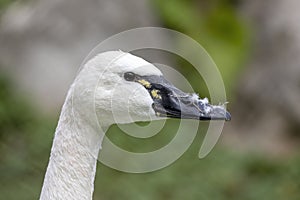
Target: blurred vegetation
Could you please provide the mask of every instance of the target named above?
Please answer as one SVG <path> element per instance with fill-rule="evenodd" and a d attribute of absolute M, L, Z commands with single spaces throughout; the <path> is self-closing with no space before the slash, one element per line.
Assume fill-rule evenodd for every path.
<path fill-rule="evenodd" d="M 0 14 L 6 7 L 7 9 L 7 6 L 16 1 L 14 0 L 0 0 Z"/>
<path fill-rule="evenodd" d="M 99 163 L 95 185 L 95 199 L 130 199 L 149 200 L 155 199 L 159 200 L 172 199 L 205 199 L 226 200 L 243 199 L 247 200 L 266 199 L 283 199 L 296 200 L 300 199 L 300 154 L 292 158 L 272 159 L 261 155 L 241 153 L 237 150 L 218 147 L 205 159 L 199 160 L 197 156 L 206 127 L 206 123 L 203 123 L 193 144 L 184 155 L 171 166 L 155 172 L 144 174 L 129 174 L 116 171 Z M 17 93 L 16 89 L 6 76 L 0 73 L 0 199 L 16 199 L 29 200 L 38 198 L 41 188 L 50 152 L 53 135 L 58 117 L 43 116 L 26 97 Z M 240 70 L 250 48 L 250 35 L 247 27 L 237 14 L 235 8 L 237 1 L 221 0 L 206 1 L 184 0 L 159 1 L 155 0 L 155 5 L 166 26 L 185 33 L 197 40 L 207 49 L 219 66 L 230 95 L 233 88 L 236 77 Z M 108 136 L 117 144 L 127 149 L 139 152 L 160 147 L 171 139 L 177 128 L 177 120 L 169 120 L 165 129 L 145 143 L 138 139 L 125 135 L 115 126 L 111 127 Z M 182 72 L 194 79 L 184 65 Z M 6 5 L 12 1 L 1 0 L 0 8 Z"/>
<path fill-rule="evenodd" d="M 250 29 L 245 21 L 238 13 L 237 10 L 238 0 L 214 0 L 210 1 L 196 0 L 174 0 L 166 1 L 154 0 L 154 5 L 160 17 L 163 21 L 166 27 L 179 31 L 186 34 L 194 39 L 206 49 L 216 63 L 222 75 L 229 98 L 230 97 L 234 88 L 238 74 L 242 69 L 243 64 L 246 60 L 251 48 L 251 33 Z M 204 92 L 205 90 L 205 83 L 199 84 L 199 77 L 195 77 L 195 73 L 190 73 L 192 66 L 188 66 L 187 63 L 181 63 L 183 73 L 192 83 L 195 82 L 196 90 L 203 92 L 202 96 L 209 96 L 209 94 Z M 179 45 L 183 46 L 184 45 L 178 41 Z"/>
<path fill-rule="evenodd" d="M 55 125 L 54 121 L 42 116 L 29 102 L 24 96 L 19 95 L 14 87 L 8 79 L 1 72 L 0 79 L 0 161 L 0 199 L 37 199 L 43 179 L 43 174 L 36 172 L 40 172 L 44 171 L 49 156 Z"/>

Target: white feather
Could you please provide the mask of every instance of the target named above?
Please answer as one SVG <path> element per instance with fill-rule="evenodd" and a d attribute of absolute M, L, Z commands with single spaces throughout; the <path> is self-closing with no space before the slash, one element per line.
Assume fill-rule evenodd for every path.
<path fill-rule="evenodd" d="M 125 81 L 122 76 L 124 72 L 130 71 L 142 75 L 161 75 L 161 72 L 154 66 L 148 62 L 140 58 L 121 51 L 111 51 L 100 54 L 94 58 L 87 62 L 76 78 L 69 91 L 62 109 L 52 146 L 51 153 L 40 197 L 41 200 L 91 200 L 93 193 L 97 159 L 103 137 L 108 127 L 115 122 L 122 123 L 127 123 L 135 121 L 143 121 L 151 119 L 157 119 L 154 112 L 151 108 L 152 103 L 152 99 L 145 89 L 140 85 Z M 98 118 L 95 121 L 96 113 Z"/>

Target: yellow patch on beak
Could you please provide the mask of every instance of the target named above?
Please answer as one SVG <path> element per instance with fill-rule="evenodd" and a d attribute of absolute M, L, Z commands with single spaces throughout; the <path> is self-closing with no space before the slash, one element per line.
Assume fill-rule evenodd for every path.
<path fill-rule="evenodd" d="M 151 91 L 152 98 L 153 97 L 154 98 L 161 99 L 162 97 L 158 94 L 158 90 L 154 89 Z"/>
<path fill-rule="evenodd" d="M 145 87 L 148 88 L 152 87 L 151 86 L 151 84 L 147 81 L 143 79 L 137 81 Z"/>

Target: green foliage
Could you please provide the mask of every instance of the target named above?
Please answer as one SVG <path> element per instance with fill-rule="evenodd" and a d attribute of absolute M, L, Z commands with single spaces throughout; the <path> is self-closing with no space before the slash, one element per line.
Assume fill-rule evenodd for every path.
<path fill-rule="evenodd" d="M 230 0 L 199 1 L 193 0 L 173 0 L 165 1 L 155 0 L 154 5 L 165 24 L 165 26 L 184 33 L 196 40 L 206 49 L 216 63 L 221 73 L 229 96 L 230 96 L 239 73 L 242 69 L 242 65 L 247 57 L 250 47 L 250 32 L 248 26 L 237 12 L 235 5 L 239 2 Z M 194 73 L 190 73 L 191 67 L 181 63 L 183 73 L 192 81 Z M 197 78 L 198 86 L 196 86 L 198 91 L 205 91 L 204 81 L 200 85 L 201 79 Z M 179 45 L 184 45 L 178 41 Z M 207 93 L 203 95 L 209 95 Z"/>
<path fill-rule="evenodd" d="M 8 5 L 14 2 L 16 0 L 0 0 L 0 12 L 5 9 Z"/>
<path fill-rule="evenodd" d="M 204 159 L 198 159 L 197 156 L 201 139 L 198 137 L 188 151 L 178 160 L 170 166 L 161 170 L 155 172 L 144 174 L 128 174 L 115 171 L 102 165 L 98 166 L 95 188 L 95 199 L 141 199 L 145 200 L 156 199 L 170 199 L 174 200 L 178 199 L 212 199 L 221 200 L 244 199 L 248 200 L 265 199 L 293 199 L 295 200 L 300 198 L 299 185 L 300 183 L 299 178 L 300 170 L 299 165 L 300 157 L 292 161 L 284 162 L 268 159 L 259 155 L 241 154 L 220 148 L 214 150 L 209 156 Z"/>
<path fill-rule="evenodd" d="M 54 123 L 43 117 L 23 97 L 16 94 L 14 89 L 7 79 L 1 75 L 0 78 L 0 187 L 0 196 L 4 199 L 37 199 L 42 182 L 44 170 L 46 166 L 51 144 L 51 141 L 54 129 Z"/>

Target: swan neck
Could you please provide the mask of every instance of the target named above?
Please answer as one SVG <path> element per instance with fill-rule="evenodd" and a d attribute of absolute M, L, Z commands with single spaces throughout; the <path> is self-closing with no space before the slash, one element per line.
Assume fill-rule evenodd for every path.
<path fill-rule="evenodd" d="M 54 138 L 49 161 L 40 198 L 41 200 L 48 199 L 74 199 L 87 200 L 92 199 L 98 154 L 99 152 L 104 134 L 108 127 L 97 129 L 97 124 L 89 121 L 83 116 L 81 116 L 81 112 L 72 109 L 72 99 L 70 94 L 63 107 Z"/>

